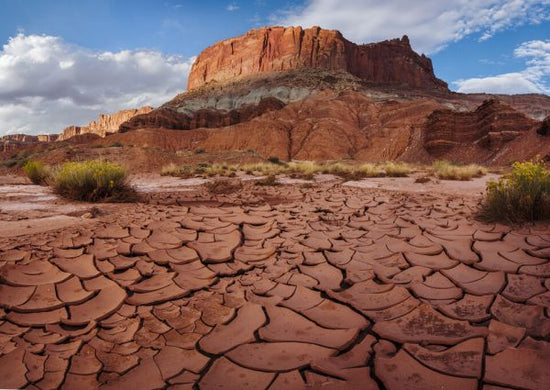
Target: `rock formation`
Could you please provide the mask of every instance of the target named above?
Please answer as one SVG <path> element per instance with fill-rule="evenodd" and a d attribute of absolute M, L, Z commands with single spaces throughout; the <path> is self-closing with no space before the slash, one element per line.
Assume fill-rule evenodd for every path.
<path fill-rule="evenodd" d="M 449 109 L 434 111 L 428 118 L 424 141 L 425 149 L 434 156 L 440 156 L 452 149 L 462 146 L 467 147 L 473 144 L 478 144 L 483 147 L 491 148 L 512 140 L 531 128 L 535 126 L 536 122 L 508 105 L 502 103 L 495 99 L 484 101 L 474 112 L 457 112 Z"/>
<path fill-rule="evenodd" d="M 26 147 L 32 145 L 43 143 L 52 142 L 57 140 L 58 136 L 57 134 L 48 134 L 33 136 L 34 135 L 18 134 L 14 134 L 10 135 L 6 135 L 0 138 L 0 152 L 18 150 Z"/>
<path fill-rule="evenodd" d="M 544 136 L 550 136 L 550 116 L 548 116 L 541 124 L 538 130 L 537 131 L 538 134 Z"/>
<path fill-rule="evenodd" d="M 120 131 L 126 131 L 138 128 L 151 127 L 157 127 L 169 129 L 189 130 L 199 128 L 218 128 L 227 126 L 246 121 L 270 111 L 278 110 L 284 107 L 284 103 L 275 98 L 263 98 L 257 105 L 251 104 L 244 105 L 239 108 L 229 111 L 209 109 L 202 109 L 197 111 L 190 115 L 165 108 L 161 108 L 145 114 L 137 115 L 120 125 Z"/>
<path fill-rule="evenodd" d="M 268 27 L 250 31 L 242 36 L 222 41 L 204 50 L 197 58 L 191 70 L 188 81 L 188 89 L 192 90 L 213 82 L 226 82 L 242 76 L 304 68 L 315 68 L 346 71 L 372 84 L 393 85 L 433 89 L 447 89 L 447 84 L 434 76 L 431 60 L 423 55 L 419 55 L 412 50 L 407 35 L 400 39 L 362 45 L 357 45 L 345 39 L 338 30 L 324 30 L 318 27 L 303 29 L 299 27 Z"/>
<path fill-rule="evenodd" d="M 252 31 L 242 36 L 217 43 L 198 56 L 189 76 L 189 90 L 178 95 L 155 110 L 149 107 L 106 115 L 84 127 L 72 126 L 65 129 L 60 139 L 79 144 L 107 145 L 117 142 L 127 145 L 145 145 L 174 152 L 199 148 L 212 151 L 254 150 L 264 157 L 276 156 L 282 159 L 323 160 L 350 158 L 369 161 L 402 160 L 427 164 L 436 159 L 445 159 L 467 163 L 506 164 L 512 161 L 550 155 L 550 140 L 548 119 L 543 123 L 539 122 L 550 114 L 550 96 L 535 94 L 513 95 L 462 94 L 449 91 L 445 83 L 435 77 L 430 59 L 412 50 L 407 37 L 371 44 L 357 45 L 347 40 L 336 30 L 272 27 Z M 112 133 L 105 142 L 98 139 Z"/>
<path fill-rule="evenodd" d="M 104 137 L 109 133 L 118 132 L 120 125 L 124 122 L 137 115 L 143 114 L 151 112 L 153 108 L 149 106 L 145 106 L 138 109 L 122 110 L 112 114 L 100 114 L 98 120 L 90 122 L 87 126 L 70 126 L 64 129 L 60 135 L 58 140 L 61 141 L 66 140 L 77 135 L 92 133 Z"/>

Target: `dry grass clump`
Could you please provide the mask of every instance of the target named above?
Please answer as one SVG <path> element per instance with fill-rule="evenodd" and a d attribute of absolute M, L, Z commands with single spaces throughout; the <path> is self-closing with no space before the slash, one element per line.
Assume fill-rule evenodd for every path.
<path fill-rule="evenodd" d="M 258 163 L 252 163 L 240 165 L 236 166 L 236 168 L 245 172 L 245 173 L 257 176 L 274 175 L 280 174 L 286 172 L 286 164 L 278 164 L 267 162 L 262 162 Z"/>
<path fill-rule="evenodd" d="M 408 164 L 401 162 L 388 162 L 383 165 L 386 176 L 391 177 L 406 177 L 412 172 L 412 168 Z"/>
<path fill-rule="evenodd" d="M 385 176 L 385 171 L 384 167 L 378 164 L 370 163 L 366 163 L 359 165 L 356 169 L 360 176 L 364 178 L 375 177 L 381 177 Z"/>
<path fill-rule="evenodd" d="M 513 166 L 513 171 L 508 175 L 501 178 L 497 181 L 490 181 L 487 186 L 487 194 L 481 212 L 482 217 L 491 220 L 514 222 L 545 220 L 550 219 L 550 172 L 543 162 L 529 162 L 521 163 L 515 162 Z"/>
<path fill-rule="evenodd" d="M 381 164 L 366 163 L 358 165 L 340 162 L 333 162 L 327 163 L 323 162 L 303 161 L 282 162 L 277 157 L 270 157 L 267 162 L 252 163 L 237 165 L 232 165 L 224 163 L 216 164 L 202 163 L 193 168 L 188 166 L 179 166 L 172 164 L 164 167 L 162 171 L 163 175 L 183 176 L 197 174 L 209 176 L 216 176 L 231 177 L 235 176 L 237 171 L 242 171 L 248 174 L 256 176 L 274 176 L 282 174 L 288 174 L 294 177 L 298 177 L 311 180 L 316 174 L 332 174 L 343 178 L 349 180 L 359 179 L 367 177 L 381 177 L 385 176 L 400 177 L 407 176 L 412 170 L 410 166 L 404 163 L 397 163 L 389 162 Z"/>
<path fill-rule="evenodd" d="M 316 174 L 323 173 L 327 173 L 324 172 L 326 164 L 308 161 L 297 161 L 288 163 L 287 167 L 286 172 L 295 176 L 300 177 L 311 180 Z"/>
<path fill-rule="evenodd" d="M 237 169 L 236 166 L 223 163 L 224 164 L 214 164 L 206 166 L 198 172 L 197 168 L 194 172 L 199 173 L 203 173 L 207 176 L 211 177 L 216 176 L 234 176 Z"/>
<path fill-rule="evenodd" d="M 178 165 L 171 163 L 161 168 L 161 176 L 172 176 L 186 178 L 193 176 L 194 172 L 193 168 L 188 165 Z"/>
<path fill-rule="evenodd" d="M 28 161 L 22 168 L 24 172 L 31 181 L 33 183 L 39 185 L 45 185 L 50 175 L 49 169 L 44 163 L 37 161 Z"/>
<path fill-rule="evenodd" d="M 54 191 L 64 197 L 75 200 L 96 202 L 94 201 L 126 201 L 135 199 L 136 195 L 134 190 L 130 187 L 127 181 L 127 172 L 121 165 L 105 161 L 97 160 L 82 162 L 69 162 L 64 164 L 58 169 L 52 171 L 52 176 L 51 181 Z"/>
<path fill-rule="evenodd" d="M 459 180 L 464 181 L 469 180 L 475 177 L 479 177 L 484 176 L 488 172 L 486 168 L 475 164 L 465 165 L 457 165 L 447 161 L 435 161 L 432 166 L 434 173 L 439 179 L 450 180 Z"/>
<path fill-rule="evenodd" d="M 213 194 L 230 194 L 238 191 L 242 189 L 243 185 L 241 181 L 236 179 L 219 178 L 221 179 L 216 179 L 212 181 L 205 184 L 206 189 Z"/>

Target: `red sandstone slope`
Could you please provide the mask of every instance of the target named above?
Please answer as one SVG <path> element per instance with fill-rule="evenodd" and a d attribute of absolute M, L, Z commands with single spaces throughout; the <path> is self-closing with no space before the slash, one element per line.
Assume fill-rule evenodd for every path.
<path fill-rule="evenodd" d="M 535 127 L 537 123 L 511 107 L 493 99 L 484 102 L 474 112 L 457 112 L 449 109 L 434 111 L 428 118 L 425 134 L 425 146 L 427 151 L 436 157 L 443 156 L 454 149 L 466 150 L 476 146 L 489 150 L 495 150 L 503 144 L 523 135 L 527 131 Z"/>
<path fill-rule="evenodd" d="M 217 129 L 202 128 L 182 131 L 148 127 L 110 136 L 114 140 L 129 144 L 154 146 L 171 151 L 201 149 L 212 151 L 254 150 L 264 157 L 276 156 L 282 159 L 321 160 L 349 158 L 372 161 L 399 160 L 430 163 L 435 157 L 468 163 L 473 162 L 491 165 L 548 154 L 550 150 L 550 137 L 537 136 L 536 131 L 541 124 L 526 117 L 509 106 L 496 101 L 486 101 L 475 111 L 459 113 L 449 110 L 442 104 L 434 99 L 420 99 L 375 101 L 359 92 L 340 92 L 324 91 L 298 102 L 290 103 L 280 110 L 267 112 L 248 121 Z"/>
<path fill-rule="evenodd" d="M 314 68 L 345 71 L 373 84 L 398 85 L 423 88 L 447 88 L 447 84 L 434 76 L 431 60 L 423 55 L 419 55 L 412 50 L 407 37 L 382 42 L 363 45 L 357 45 L 345 39 L 338 30 L 324 30 L 318 27 L 303 29 L 299 27 L 266 27 L 257 30 L 253 30 L 242 36 L 222 41 L 204 50 L 197 58 L 191 70 L 188 81 L 188 89 L 192 90 L 213 82 L 226 82 L 236 78 L 255 74 L 304 68 Z"/>

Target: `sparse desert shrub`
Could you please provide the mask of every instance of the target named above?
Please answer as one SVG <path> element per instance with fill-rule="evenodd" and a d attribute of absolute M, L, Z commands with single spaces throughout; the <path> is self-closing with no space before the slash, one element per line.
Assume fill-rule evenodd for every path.
<path fill-rule="evenodd" d="M 282 164 L 282 163 L 279 158 L 279 157 L 272 156 L 267 159 L 270 163 L 277 164 L 277 165 Z"/>
<path fill-rule="evenodd" d="M 199 168 L 202 172 L 200 173 L 203 173 L 208 176 L 212 177 L 213 176 L 228 176 L 229 172 L 229 168 L 227 164 L 214 164 L 203 168 Z"/>
<path fill-rule="evenodd" d="M 161 175 L 164 176 L 172 176 L 185 178 L 190 177 L 193 175 L 193 170 L 191 166 L 185 165 L 177 165 L 173 163 L 171 163 L 161 168 Z"/>
<path fill-rule="evenodd" d="M 71 162 L 65 163 L 53 174 L 52 183 L 55 192 L 69 199 L 94 202 L 102 200 L 113 201 L 120 201 L 131 200 L 135 198 L 135 193 L 132 188 L 128 185 L 126 171 L 122 166 L 114 163 L 98 160 L 93 160 L 84 162 Z"/>
<path fill-rule="evenodd" d="M 194 154 L 198 155 L 199 154 L 204 154 L 206 152 L 205 149 L 201 148 L 198 148 L 194 150 Z"/>
<path fill-rule="evenodd" d="M 269 175 L 282 173 L 285 169 L 286 166 L 269 163 L 253 163 L 249 164 L 243 164 L 240 168 L 248 174 L 262 175 Z"/>
<path fill-rule="evenodd" d="M 460 180 L 464 181 L 469 180 L 475 177 L 480 177 L 487 174 L 487 169 L 481 166 L 475 164 L 465 165 L 459 165 L 453 164 L 447 161 L 435 161 L 432 166 L 435 174 L 439 179 L 454 180 Z"/>
<path fill-rule="evenodd" d="M 412 169 L 408 164 L 400 162 L 388 162 L 384 165 L 384 169 L 386 176 L 393 177 L 405 177 L 412 172 Z"/>
<path fill-rule="evenodd" d="M 118 142 L 115 142 L 110 145 L 108 146 L 111 147 L 121 147 L 123 146 L 122 143 Z"/>
<path fill-rule="evenodd" d="M 490 181 L 487 185 L 487 194 L 482 209 L 482 216 L 490 220 L 496 220 L 512 222 L 543 220 L 550 219 L 550 172 L 545 166 L 544 162 L 534 162 L 514 163 L 512 172 L 508 175 L 501 178 L 497 181 Z"/>
<path fill-rule="evenodd" d="M 330 164 L 329 164 L 324 167 L 323 172 L 323 173 L 327 173 L 335 175 L 345 177 L 349 177 L 353 172 L 353 168 L 350 166 L 338 162 Z"/>
<path fill-rule="evenodd" d="M 268 175 L 267 177 L 255 181 L 255 185 L 262 186 L 275 186 L 279 184 L 277 181 L 276 176 L 274 175 Z"/>
<path fill-rule="evenodd" d="M 240 180 L 234 179 L 221 178 L 212 181 L 205 184 L 205 186 L 210 193 L 215 194 L 230 194 L 238 191 L 242 189 L 242 184 Z"/>
<path fill-rule="evenodd" d="M 356 168 L 356 170 L 359 174 L 355 176 L 366 177 L 381 177 L 385 175 L 385 173 L 384 168 L 378 165 L 371 163 L 364 163 L 366 164 L 362 164 Z"/>
<path fill-rule="evenodd" d="M 46 184 L 46 181 L 49 175 L 49 171 L 47 166 L 43 163 L 38 161 L 28 161 L 23 167 L 24 172 L 31 181 L 31 182 L 35 184 L 42 185 Z"/>
<path fill-rule="evenodd" d="M 315 175 L 322 172 L 325 168 L 325 164 L 318 163 L 309 161 L 300 161 L 298 162 L 290 162 L 288 165 L 288 171 L 294 174 L 299 177 L 303 177 L 308 179 L 312 179 Z"/>

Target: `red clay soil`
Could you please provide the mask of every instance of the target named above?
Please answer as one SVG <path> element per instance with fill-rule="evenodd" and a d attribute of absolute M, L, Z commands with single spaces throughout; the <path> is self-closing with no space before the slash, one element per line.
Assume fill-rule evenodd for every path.
<path fill-rule="evenodd" d="M 547 363 L 550 356 L 550 226 L 544 225 L 517 227 L 482 223 L 472 218 L 480 200 L 476 197 L 405 193 L 343 187 L 329 183 L 311 188 L 246 186 L 237 193 L 215 196 L 202 190 L 151 195 L 149 203 L 118 205 L 90 220 L 90 224 L 0 240 L 0 388 L 151 389 L 170 387 L 186 389 L 294 389 L 317 388 L 344 389 L 475 389 L 502 386 L 508 388 L 547 389 L 550 379 Z"/>

